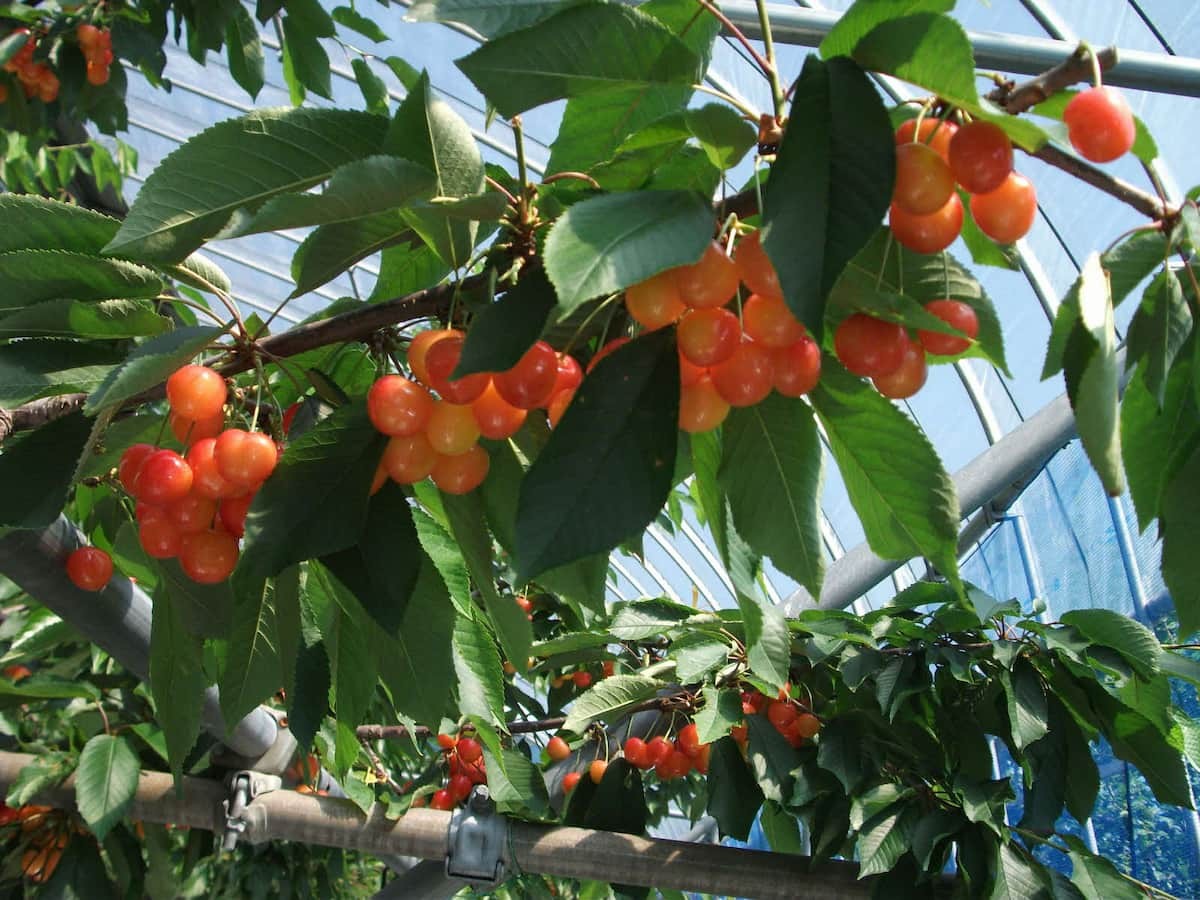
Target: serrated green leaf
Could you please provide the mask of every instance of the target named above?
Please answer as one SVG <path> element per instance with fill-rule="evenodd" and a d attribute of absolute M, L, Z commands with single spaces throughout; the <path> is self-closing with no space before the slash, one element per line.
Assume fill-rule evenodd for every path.
<path fill-rule="evenodd" d="M 0 337 L 65 337 L 107 339 L 131 338 L 160 334 L 171 329 L 171 321 L 159 314 L 151 300 L 113 300 L 93 302 L 60 299 L 45 301 L 0 318 Z"/>
<path fill-rule="evenodd" d="M 105 248 L 108 253 L 161 262 L 180 261 L 220 230 L 238 208 L 255 208 L 275 194 L 304 190 L 327 179 L 342 164 L 379 152 L 388 120 L 365 113 L 331 109 L 277 109 L 257 110 L 245 116 L 214 125 L 172 152 L 146 181 L 116 237 Z"/>
<path fill-rule="evenodd" d="M 755 551 L 771 558 L 777 569 L 804 585 L 814 597 L 819 595 L 824 572 L 824 561 L 819 523 L 822 470 L 822 450 L 811 408 L 803 401 L 773 393 L 759 404 L 733 410 L 722 429 L 723 454 L 718 479 L 731 508 L 735 529 Z"/>
<path fill-rule="evenodd" d="M 128 399 L 165 381 L 167 377 L 214 342 L 223 333 L 220 328 L 208 326 L 193 326 L 180 328 L 149 339 L 131 352 L 123 363 L 114 369 L 104 381 L 89 397 L 85 406 L 85 412 L 90 415 L 118 405 Z"/>
<path fill-rule="evenodd" d="M 550 101 L 597 92 L 649 84 L 694 84 L 702 75 L 701 59 L 657 19 L 626 7 L 592 3 L 567 8 L 530 28 L 498 37 L 455 63 L 504 117 L 510 117 Z"/>
<path fill-rule="evenodd" d="M 701 743 L 711 743 L 729 734 L 730 728 L 738 723 L 743 716 L 739 692 L 729 689 L 722 690 L 706 685 L 703 690 L 704 706 L 694 717 L 694 721 L 697 726 L 698 738 Z"/>
<path fill-rule="evenodd" d="M 23 767 L 9 786 L 5 801 L 6 805 L 15 809 L 30 803 L 42 790 L 58 784 L 73 771 L 76 762 L 64 753 L 49 752 L 36 755 L 30 763 Z"/>
<path fill-rule="evenodd" d="M 1180 622 L 1180 639 L 1186 639 L 1200 627 L 1200 557 L 1195 551 L 1192 539 L 1200 526 L 1200 506 L 1194 502 L 1200 487 L 1200 449 L 1195 449 L 1164 487 L 1160 520 L 1163 538 L 1162 575 L 1169 589 Z"/>
<path fill-rule="evenodd" d="M 665 599 L 650 599 L 622 605 L 618 608 L 609 629 L 610 633 L 618 640 L 638 641 L 654 637 L 681 623 L 695 612 L 689 608 Z"/>
<path fill-rule="evenodd" d="M 737 165 L 757 140 L 756 130 L 730 107 L 720 104 L 707 104 L 702 107 L 686 110 L 682 117 L 689 131 L 696 139 L 710 162 L 722 171 Z"/>
<path fill-rule="evenodd" d="M 871 549 L 885 558 L 902 559 L 923 555 L 933 560 L 943 574 L 953 580 L 957 578 L 957 543 L 959 508 L 953 484 L 928 439 L 908 417 L 871 388 L 846 373 L 828 357 L 824 361 L 821 383 L 811 396 L 829 438 L 831 450 L 846 483 L 850 499 L 862 523 Z"/>
<path fill-rule="evenodd" d="M 297 658 L 293 691 L 288 694 L 289 729 L 303 748 L 311 747 L 315 736 L 329 710 L 329 696 L 331 685 L 330 665 L 323 640 L 301 647 Z"/>
<path fill-rule="evenodd" d="M 387 115 L 389 110 L 389 97 L 387 85 L 375 72 L 367 61 L 361 58 L 354 58 L 351 63 L 355 79 L 364 98 L 367 111 L 373 114 Z"/>
<path fill-rule="evenodd" d="M 494 725 L 504 722 L 504 691 L 500 657 L 488 632 L 479 622 L 460 615 L 455 626 L 453 640 L 454 666 L 459 687 L 459 705 L 464 714 L 479 717 Z"/>
<path fill-rule="evenodd" d="M 1143 678 L 1150 678 L 1159 671 L 1159 660 L 1163 651 L 1156 637 L 1146 626 L 1119 612 L 1105 609 L 1077 609 L 1063 614 L 1061 618 L 1062 623 L 1076 628 L 1093 643 L 1109 647 L 1119 652 Z"/>
<path fill-rule="evenodd" d="M 208 683 L 203 671 L 203 644 L 186 629 L 173 596 L 160 585 L 154 596 L 150 654 L 150 689 L 155 702 L 156 718 L 163 731 L 171 770 L 177 778 L 181 775 L 183 763 L 199 736 L 205 691 Z"/>
<path fill-rule="evenodd" d="M 1130 324 L 1127 337 L 1127 369 L 1138 363 L 1138 373 L 1159 404 L 1164 402 L 1169 371 L 1192 331 L 1192 314 L 1185 300 L 1179 279 L 1169 267 L 1165 267 L 1144 292 L 1141 303 Z"/>
<path fill-rule="evenodd" d="M 433 250 L 424 244 L 419 243 L 404 243 L 384 249 L 381 254 L 379 275 L 368 299 L 372 303 L 404 296 L 435 285 L 447 275 L 450 269 Z"/>
<path fill-rule="evenodd" d="M 745 718 L 748 729 L 747 760 L 765 797 L 782 804 L 791 801 L 794 786 L 791 772 L 799 766 L 800 759 L 797 753 L 764 716 L 754 715 Z"/>
<path fill-rule="evenodd" d="M 557 301 L 554 290 L 543 270 L 537 269 L 524 275 L 516 286 L 475 315 L 463 346 L 461 358 L 452 376 L 459 377 L 478 372 L 504 372 L 512 368 L 526 351 L 539 339 L 548 318 Z"/>
<path fill-rule="evenodd" d="M 1106 900 L 1137 900 L 1146 896 L 1136 883 L 1123 876 L 1109 860 L 1086 851 L 1086 848 L 1071 849 L 1069 854 L 1072 864 L 1071 882 L 1078 887 L 1085 897 L 1102 897 Z"/>
<path fill-rule="evenodd" d="M 150 269 L 124 260 L 104 259 L 87 254 L 60 250 L 22 249 L 0 253 L 0 315 L 6 315 L 46 301 L 65 298 L 77 301 L 154 298 L 165 288 L 162 279 Z"/>
<path fill-rule="evenodd" d="M 133 800 L 138 786 L 139 766 L 137 756 L 124 738 L 108 734 L 98 734 L 84 745 L 76 771 L 77 805 L 79 812 L 96 838 L 101 841 L 123 817 Z"/>
<path fill-rule="evenodd" d="M 362 218 L 318 227 L 308 235 L 293 256 L 291 271 L 296 287 L 290 296 L 294 298 L 314 290 L 343 273 L 356 263 L 377 252 L 416 240 L 417 236 L 403 210 L 393 210 Z"/>
<path fill-rule="evenodd" d="M 225 40 L 229 71 L 235 82 L 253 98 L 257 97 L 264 84 L 264 56 L 258 30 L 248 11 L 239 3 L 235 3 L 225 27 Z"/>
<path fill-rule="evenodd" d="M 912 826 L 915 818 L 912 808 L 904 804 L 899 804 L 889 808 L 865 823 L 859 832 L 856 846 L 860 862 L 859 879 L 890 871 L 910 847 Z"/>
<path fill-rule="evenodd" d="M 102 382 L 114 366 L 125 358 L 125 353 L 120 349 L 104 345 L 56 339 L 29 339 L 0 346 L 0 406 L 11 407 L 35 398 L 73 392 L 89 392 Z"/>
<path fill-rule="evenodd" d="M 493 38 L 505 33 L 530 26 L 570 5 L 578 3 L 584 0 L 416 0 L 409 8 L 406 18 L 412 21 L 429 22 L 453 22 L 466 25 L 485 38 Z"/>
<path fill-rule="evenodd" d="M 822 333 L 826 299 L 845 267 L 875 233 L 891 199 L 894 164 L 893 130 L 882 101 L 866 74 L 854 62 L 840 57 L 823 63 L 816 55 L 807 57 L 793 94 L 792 110 L 769 181 L 763 189 L 762 246 L 775 266 L 789 308 L 819 340 Z"/>
<path fill-rule="evenodd" d="M 291 76 L 289 80 L 294 106 L 298 94 L 302 97 L 302 92 L 295 90 L 296 86 L 312 91 L 322 97 L 332 100 L 331 70 L 329 57 L 317 36 L 293 10 L 301 5 L 293 0 L 288 5 L 288 13 L 283 20 L 284 50 L 289 66 Z M 322 9 L 321 14 L 327 17 Z"/>
<path fill-rule="evenodd" d="M 234 606 L 228 654 L 218 680 L 218 686 L 223 716 L 227 723 L 237 723 L 260 703 L 277 692 L 284 683 L 280 651 L 279 630 L 273 588 L 265 585 L 260 590 L 242 593 Z"/>
<path fill-rule="evenodd" d="M 712 209 L 701 196 L 690 191 L 636 191 L 591 197 L 572 206 L 554 223 L 545 246 L 546 271 L 558 294 L 559 318 L 568 315 L 585 301 L 632 286 L 666 269 L 696 262 L 710 242 L 713 228 Z"/>
<path fill-rule="evenodd" d="M 388 35 L 371 19 L 359 13 L 351 7 L 339 6 L 333 9 L 330 14 L 334 22 L 358 33 L 377 43 L 388 40 Z"/>
<path fill-rule="evenodd" d="M 747 839 L 750 829 L 764 800 L 762 792 L 747 766 L 736 743 L 727 735 L 712 743 L 710 752 L 707 812 L 717 820 L 721 834 L 743 841 Z"/>
<path fill-rule="evenodd" d="M 782 610 L 774 604 L 759 598 L 746 597 L 739 592 L 737 598 L 738 606 L 743 616 L 747 649 L 747 661 L 755 674 L 773 688 L 781 688 L 788 680 L 791 655 L 791 636 Z"/>
<path fill-rule="evenodd" d="M 230 632 L 234 602 L 234 593 L 229 581 L 206 585 L 197 583 L 185 575 L 177 560 L 159 560 L 157 566 L 158 585 L 160 589 L 169 591 L 184 627 L 194 635 L 205 637 L 226 638 Z"/>
<path fill-rule="evenodd" d="M 639 704 L 655 696 L 660 686 L 658 680 L 638 675 L 615 675 L 599 681 L 577 698 L 569 711 L 562 730 L 577 735 L 582 735 L 591 723 L 600 720 L 612 722 L 618 719 Z"/>
<path fill-rule="evenodd" d="M 517 578 L 522 582 L 550 569 L 614 547 L 646 527 L 660 511 L 671 488 L 676 451 L 679 392 L 678 358 L 670 329 L 637 338 L 603 359 L 585 380 L 521 485 L 515 539 Z"/>
<path fill-rule="evenodd" d="M 949 12 L 954 6 L 953 0 L 891 0 L 891 2 L 881 2 L 853 4 L 837 21 L 821 43 L 819 49 L 824 58 L 850 54 L 861 39 L 881 24 L 918 12 Z"/>
<path fill-rule="evenodd" d="M 46 527 L 56 520 L 67 499 L 76 465 L 87 444 L 92 428 L 91 421 L 79 411 L 52 421 L 16 440 L 11 439 L 5 443 L 5 452 L 0 455 L 0 494 L 5 500 L 0 506 L 0 525 L 28 528 Z"/>
<path fill-rule="evenodd" d="M 31 194 L 3 193 L 0 197 L 0 254 L 15 250 L 32 249 L 71 251 L 95 256 L 121 226 L 119 220 L 105 216 L 79 205 L 57 201 Z"/>
<path fill-rule="evenodd" d="M 463 613 L 471 608 L 470 581 L 466 563 L 458 547 L 443 526 L 422 510 L 414 509 L 412 514 L 420 543 L 437 570 L 455 604 Z"/>
<path fill-rule="evenodd" d="M 676 661 L 676 674 L 682 683 L 696 682 L 726 662 L 730 651 L 729 641 L 718 637 L 697 632 L 684 635 L 672 643 L 669 656 Z"/>
<path fill-rule="evenodd" d="M 340 407 L 289 447 L 271 476 L 257 494 L 246 518 L 244 544 L 237 577 L 249 580 L 271 577 L 291 564 L 341 550 L 353 544 L 362 530 L 367 514 L 369 489 L 384 442 L 366 416 L 365 401 Z"/>
<path fill-rule="evenodd" d="M 1029 857 L 1012 844 L 1001 842 L 996 844 L 994 863 L 994 879 L 989 900 L 1040 900 L 1049 896 L 1048 879 L 1042 866 L 1035 860 Z"/>
<path fill-rule="evenodd" d="M 1000 680 L 1005 692 L 1011 733 L 1014 743 L 1018 750 L 1023 750 L 1046 735 L 1048 728 L 1048 711 L 1045 690 L 1035 669 L 1026 661 L 1019 659 L 1011 672 L 1000 672 Z"/>

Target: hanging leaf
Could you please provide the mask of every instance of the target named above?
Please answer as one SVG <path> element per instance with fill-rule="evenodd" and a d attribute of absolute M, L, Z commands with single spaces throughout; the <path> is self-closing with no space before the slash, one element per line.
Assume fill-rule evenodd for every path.
<path fill-rule="evenodd" d="M 372 303 L 404 296 L 430 287 L 441 281 L 451 270 L 431 248 L 420 242 L 398 244 L 384 249 L 381 254 L 379 275 L 368 299 Z M 472 332 L 477 325 L 476 321 L 472 326 Z"/>
<path fill-rule="evenodd" d="M 658 20 L 626 6 L 592 3 L 570 7 L 530 28 L 498 37 L 456 62 L 458 66 L 504 117 L 510 117 L 553 100 L 645 84 L 695 84 L 702 75 L 700 59 Z"/>
<path fill-rule="evenodd" d="M 330 665 L 323 641 L 318 641 L 312 645 L 301 647 L 297 660 L 293 690 L 288 693 L 288 708 L 289 728 L 302 748 L 310 748 L 323 720 L 329 711 L 329 696 L 331 685 Z"/>
<path fill-rule="evenodd" d="M 116 233 L 120 225 L 119 220 L 108 217 L 75 204 L 62 202 L 30 194 L 0 193 L 0 255 L 15 250 L 37 249 L 74 252 L 89 255 L 96 255 Z"/>
<path fill-rule="evenodd" d="M 670 329 L 640 337 L 604 358 L 578 389 L 576 396 L 522 483 L 516 526 L 516 564 L 519 581 L 526 581 L 545 571 L 586 556 L 611 549 L 649 524 L 663 507 L 671 487 L 676 450 L 679 389 L 678 358 Z"/>
<path fill-rule="evenodd" d="M 118 233 L 105 249 L 109 254 L 161 262 L 180 261 L 221 230 L 238 208 L 255 209 L 275 194 L 307 189 L 329 178 L 340 165 L 379 152 L 388 120 L 361 112 L 312 108 L 257 110 L 243 117 L 215 124 L 173 151 L 146 180 Z"/>
<path fill-rule="evenodd" d="M 165 334 L 151 338 L 132 351 L 121 365 L 115 368 L 105 380 L 88 398 L 85 408 L 86 414 L 93 415 L 105 409 L 119 405 L 130 398 L 163 382 L 176 370 L 186 364 L 215 341 L 223 333 L 220 328 L 208 326 L 181 327 Z"/>
<path fill-rule="evenodd" d="M 577 698 L 570 709 L 562 730 L 575 735 L 583 735 L 590 724 L 598 720 L 610 723 L 617 720 L 641 703 L 654 697 L 661 685 L 656 679 L 638 675 L 615 675 L 599 681 Z"/>
<path fill-rule="evenodd" d="M 755 551 L 771 558 L 777 568 L 805 586 L 814 597 L 819 596 L 824 567 L 819 521 L 822 451 L 812 411 L 804 401 L 773 394 L 756 406 L 733 410 L 723 428 L 722 439 L 723 455 L 718 478 L 729 503 L 737 531 Z"/>
<path fill-rule="evenodd" d="M 866 384 L 844 372 L 831 358 L 824 358 L 821 383 L 811 396 L 813 404 L 825 427 L 831 449 L 872 550 L 884 558 L 905 559 L 922 555 L 930 558 L 949 579 L 957 579 L 958 502 L 952 482 L 924 433 L 903 413 Z"/>
<path fill-rule="evenodd" d="M 90 739 L 83 747 L 76 772 L 76 790 L 78 810 L 97 840 L 103 840 L 108 833 L 124 816 L 135 796 L 138 784 L 139 765 L 137 756 L 124 738 L 108 734 L 98 734 Z"/>
<path fill-rule="evenodd" d="M 747 597 L 738 592 L 737 602 L 744 620 L 747 651 L 747 660 L 755 674 L 773 688 L 781 689 L 788 680 L 791 656 L 791 637 L 783 611 L 777 606 L 758 598 Z"/>
<path fill-rule="evenodd" d="M 460 616 L 454 628 L 453 649 L 454 667 L 459 688 L 459 707 L 465 715 L 477 716 L 494 725 L 504 722 L 504 687 L 500 658 L 491 637 L 481 624 L 469 618 Z"/>
<path fill-rule="evenodd" d="M 561 319 L 584 302 L 632 286 L 666 269 L 696 262 L 711 240 L 714 225 L 711 207 L 698 195 L 689 191 L 642 191 L 595 196 L 572 206 L 555 222 L 546 241 L 545 256 L 546 271 L 557 292 Z"/>
<path fill-rule="evenodd" d="M 417 237 L 403 211 L 393 210 L 362 218 L 318 227 L 308 235 L 292 257 L 291 274 L 297 286 L 289 298 L 295 298 L 314 290 L 346 271 L 356 263 L 380 251 L 415 241 Z"/>
<path fill-rule="evenodd" d="M 333 21 L 360 34 L 377 43 L 388 41 L 388 36 L 375 21 L 347 6 L 338 6 L 333 9 L 330 14 Z"/>
<path fill-rule="evenodd" d="M 1163 537 L 1162 573 L 1171 595 L 1180 622 L 1180 639 L 1185 640 L 1200 627 L 1200 558 L 1194 550 L 1192 539 L 1200 525 L 1200 509 L 1195 502 L 1196 491 L 1200 491 L 1200 449 L 1194 450 L 1171 479 L 1165 484 L 1160 515 L 1160 525 Z"/>
<path fill-rule="evenodd" d="M 683 118 L 689 132 L 698 142 L 711 163 L 720 170 L 724 171 L 737 165 L 757 140 L 757 132 L 745 119 L 729 106 L 715 103 L 684 111 Z"/>
<path fill-rule="evenodd" d="M 892 127 L 880 96 L 865 73 L 854 62 L 840 57 L 823 63 L 817 56 L 808 56 L 794 91 L 791 113 L 770 178 L 763 190 L 763 247 L 777 271 L 789 307 L 819 340 L 822 333 L 825 301 L 843 269 L 875 233 L 891 199 L 894 162 Z"/>
<path fill-rule="evenodd" d="M 459 377 L 478 372 L 503 372 L 513 367 L 521 357 L 539 338 L 557 300 L 554 289 L 541 268 L 525 273 L 517 285 L 479 312 L 472 321 L 454 377 Z"/>
<path fill-rule="evenodd" d="M 241 594 L 233 608 L 233 619 L 228 652 L 218 683 L 222 713 L 227 723 L 236 723 L 262 702 L 277 692 L 284 683 L 280 652 L 280 639 L 273 587 L 264 585 L 261 590 Z"/>
<path fill-rule="evenodd" d="M 361 58 L 354 58 L 351 63 L 355 78 L 366 104 L 366 110 L 372 114 L 387 115 L 389 111 L 388 90 L 386 83 L 375 72 L 367 61 Z"/>
<path fill-rule="evenodd" d="M 1004 688 L 1012 738 L 1017 749 L 1022 751 L 1046 735 L 1048 728 L 1048 711 L 1045 690 L 1036 672 L 1030 664 L 1019 659 L 1011 672 L 1000 672 L 1000 681 Z"/>
<path fill-rule="evenodd" d="M 743 717 L 740 697 L 737 691 L 725 689 L 719 691 L 715 688 L 706 686 L 703 690 L 704 706 L 694 717 L 698 732 L 698 740 L 703 743 L 711 743 L 728 734 L 733 726 L 739 723 Z"/>
<path fill-rule="evenodd" d="M 764 800 L 762 792 L 732 738 L 725 736 L 712 743 L 710 752 L 707 812 L 716 819 L 722 835 L 745 841 Z"/>
<path fill-rule="evenodd" d="M 16 440 L 8 439 L 0 458 L 0 495 L 5 499 L 0 506 L 0 525 L 28 528 L 46 527 L 57 519 L 67 500 L 72 481 L 72 475 L 88 441 L 93 425 L 80 411 L 50 422 Z"/>
<path fill-rule="evenodd" d="M 416 0 L 409 8 L 405 19 L 420 22 L 452 22 L 467 26 L 485 38 L 490 39 L 515 30 L 528 27 L 569 6 L 586 0 Z"/>
<path fill-rule="evenodd" d="M 235 82 L 252 97 L 256 98 L 264 85 L 264 56 L 258 30 L 248 11 L 240 3 L 232 4 L 232 12 L 226 24 L 225 39 L 229 71 Z"/>
<path fill-rule="evenodd" d="M 1192 331 L 1193 317 L 1185 299 L 1179 279 L 1169 267 L 1165 267 L 1146 289 L 1128 330 L 1126 369 L 1139 362 L 1139 374 L 1161 407 L 1164 400 L 1169 371 Z"/>
<path fill-rule="evenodd" d="M 199 736 L 204 697 L 208 682 L 203 670 L 203 643 L 188 631 L 169 592 L 160 586 L 154 595 L 150 654 L 150 689 L 155 702 L 156 718 L 163 731 L 171 770 L 177 779 L 181 776 L 183 763 Z"/>

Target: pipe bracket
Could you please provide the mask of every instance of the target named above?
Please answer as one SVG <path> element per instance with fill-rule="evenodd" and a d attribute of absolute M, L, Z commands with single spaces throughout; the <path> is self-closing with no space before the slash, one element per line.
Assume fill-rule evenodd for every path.
<path fill-rule="evenodd" d="M 495 886 L 504 881 L 506 866 L 505 856 L 508 824 L 504 816 L 497 814 L 486 786 L 480 785 L 475 788 L 464 806 L 454 812 L 450 821 L 448 833 L 448 850 L 445 860 L 446 876 L 473 883 Z"/>

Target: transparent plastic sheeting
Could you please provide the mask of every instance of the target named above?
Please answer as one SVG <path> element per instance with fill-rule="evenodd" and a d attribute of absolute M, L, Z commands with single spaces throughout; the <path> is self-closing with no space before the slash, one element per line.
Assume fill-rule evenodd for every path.
<path fill-rule="evenodd" d="M 1062 378 L 1038 379 L 1054 309 L 1087 256 L 1141 221 L 1135 212 L 1035 160 L 1021 157 L 1017 166 L 1038 185 L 1041 215 L 1022 246 L 1028 274 L 990 269 L 977 272 L 1000 314 L 1012 378 L 977 360 L 933 369 L 926 388 L 905 407 L 921 423 L 952 473 L 1062 392 Z M 1127 499 L 1110 505 L 1077 445 L 1059 454 L 970 556 L 965 575 L 996 596 L 1043 597 L 1052 616 L 1081 605 L 1117 609 L 1153 623 L 1166 604 L 1153 532 L 1139 536 Z M 960 0 L 955 13 L 969 30 L 1063 39 L 1161 53 L 1193 54 L 1200 43 L 1200 7 L 1190 0 Z M 1156 806 L 1138 777 L 1116 762 L 1104 767 L 1104 787 L 1094 826 L 1099 848 L 1137 877 L 1185 897 L 1200 894 L 1194 816 Z M 139 173 L 127 183 L 131 200 L 146 175 L 178 144 L 213 123 L 243 113 L 252 105 L 216 56 L 201 67 L 177 47 L 169 47 L 167 75 L 175 86 L 168 95 L 133 77 L 129 88 L 130 132 L 122 137 L 140 152 Z M 610 599 L 659 594 L 725 607 L 734 600 L 705 535 L 686 505 L 680 528 L 663 518 L 645 537 L 642 559 L 615 553 Z M 471 38 L 439 25 L 405 23 L 403 5 L 363 7 L 394 40 L 369 48 L 380 59 L 397 54 L 417 69 L 427 69 L 436 92 L 464 117 L 481 141 L 484 158 L 512 168 L 512 133 L 501 119 L 488 123 L 483 100 L 452 62 L 475 47 Z M 240 304 L 264 316 L 291 292 L 290 262 L 303 231 L 214 243 L 207 251 L 231 275 Z M 1193 185 L 1195 136 L 1200 133 L 1200 100 L 1127 90 L 1130 104 L 1158 140 L 1163 181 L 1175 197 Z M 863 540 L 863 531 L 831 462 L 822 499 L 826 556 L 833 560 Z M 758 108 L 770 108 L 769 89 L 735 41 L 719 40 L 710 73 L 722 86 Z M 280 324 L 300 320 L 339 296 L 369 295 L 379 268 L 374 257 L 313 293 L 286 304 Z M 531 169 L 542 171 L 563 105 L 551 104 L 523 115 Z M 345 48 L 326 42 L 334 68 L 335 104 L 362 107 Z M 266 31 L 268 79 L 257 106 L 288 105 L 274 34 Z M 919 564 L 903 568 L 860 601 L 859 608 L 879 605 L 925 571 Z M 1108 167 L 1115 174 L 1142 186 L 1149 183 L 1136 160 L 1128 157 Z M 783 72 L 798 72 L 809 48 L 777 46 Z M 787 597 L 796 585 L 768 566 L 771 600 Z M 731 174 L 724 191 L 736 191 L 754 174 L 752 159 Z M 387 67 L 376 59 L 371 66 L 399 98 L 404 90 Z M 1135 304 L 1118 309 L 1118 327 L 1127 325 Z M 880 89 L 911 97 L 902 84 L 884 83 Z M 1189 689 L 1184 708 L 1195 710 L 1195 694 Z M 965 261 L 966 251 L 959 243 L 950 251 Z M 824 5 L 840 11 L 848 0 Z M 1130 533 L 1125 553 L 1118 538 Z"/>

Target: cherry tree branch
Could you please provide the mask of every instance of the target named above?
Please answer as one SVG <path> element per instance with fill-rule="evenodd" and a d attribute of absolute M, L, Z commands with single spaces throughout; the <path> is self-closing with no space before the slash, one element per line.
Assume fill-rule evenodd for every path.
<path fill-rule="evenodd" d="M 1092 51 L 1081 44 L 1073 54 L 1060 64 L 1033 78 L 1019 84 L 1008 80 L 986 95 L 988 99 L 1015 115 L 1021 113 L 1046 100 L 1065 88 L 1082 81 L 1090 81 L 1093 76 Z M 1102 71 L 1110 70 L 1118 62 L 1118 52 L 1114 46 L 1096 52 L 1096 58 Z"/>

